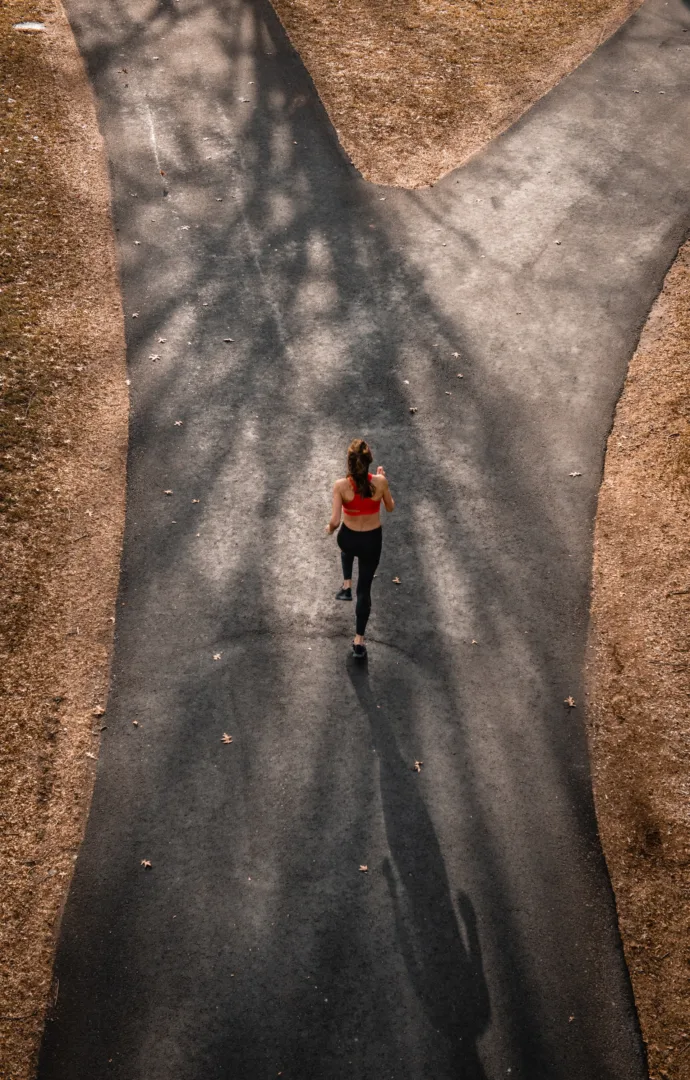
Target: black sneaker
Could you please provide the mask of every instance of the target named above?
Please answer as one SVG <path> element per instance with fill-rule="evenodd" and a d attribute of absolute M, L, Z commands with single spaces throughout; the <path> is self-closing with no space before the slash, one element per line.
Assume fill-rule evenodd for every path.
<path fill-rule="evenodd" d="M 352 648 L 352 655 L 359 659 L 364 659 L 367 655 L 367 650 L 365 644 L 355 644 L 353 641 Z"/>
<path fill-rule="evenodd" d="M 351 588 L 341 588 L 335 596 L 336 600 L 348 601 L 352 601 L 352 592 Z"/>

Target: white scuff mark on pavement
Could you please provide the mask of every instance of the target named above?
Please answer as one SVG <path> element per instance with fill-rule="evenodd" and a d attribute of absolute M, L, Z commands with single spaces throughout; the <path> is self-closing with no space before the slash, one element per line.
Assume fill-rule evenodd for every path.
<path fill-rule="evenodd" d="M 156 164 L 160 175 L 163 171 L 161 165 L 153 117 L 149 104 L 145 101 L 142 107 L 145 114 L 149 133 L 149 140 Z"/>

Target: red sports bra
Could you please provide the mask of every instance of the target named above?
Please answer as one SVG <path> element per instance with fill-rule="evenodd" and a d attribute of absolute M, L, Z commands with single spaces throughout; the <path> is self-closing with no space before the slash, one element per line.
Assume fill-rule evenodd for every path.
<path fill-rule="evenodd" d="M 355 516 L 359 516 L 375 514 L 380 511 L 380 499 L 374 499 L 370 497 L 363 497 L 357 491 L 353 478 L 349 475 L 348 479 L 351 486 L 355 492 L 354 497 L 351 501 L 347 503 L 343 500 L 343 512 L 348 515 Z M 368 476 L 370 483 L 373 479 L 373 475 L 369 473 Z"/>

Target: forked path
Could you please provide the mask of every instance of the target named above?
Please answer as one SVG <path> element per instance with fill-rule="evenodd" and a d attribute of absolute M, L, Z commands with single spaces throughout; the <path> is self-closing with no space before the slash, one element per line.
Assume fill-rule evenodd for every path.
<path fill-rule="evenodd" d="M 641 1044 L 593 813 L 581 708 L 592 529 L 606 436 L 636 337 L 689 222 L 690 10 L 681 0 L 649 0 L 612 40 L 469 164 L 425 192 L 384 189 L 364 183 L 344 157 L 305 71 L 264 0 L 169 0 L 100 4 L 69 0 L 68 7 L 96 89 L 112 170 L 129 346 L 132 404 L 128 513 L 112 684 L 93 806 L 63 925 L 57 965 L 59 992 L 41 1055 L 40 1080 L 271 1080 L 384 1080 L 633 1080 L 645 1076 Z M 399 508 L 385 527 L 384 557 L 375 586 L 368 670 L 353 669 L 346 658 L 353 611 L 332 599 L 340 581 L 334 541 L 323 536 L 331 481 L 342 472 L 344 447 L 358 433 L 370 439 L 391 480 Z"/>

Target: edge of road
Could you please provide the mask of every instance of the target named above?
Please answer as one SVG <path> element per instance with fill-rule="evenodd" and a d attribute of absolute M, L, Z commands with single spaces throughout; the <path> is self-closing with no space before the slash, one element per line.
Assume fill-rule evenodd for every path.
<path fill-rule="evenodd" d="M 0 796 L 4 832 L 0 896 L 5 917 L 0 933 L 3 975 L 0 979 L 0 1078 L 24 1080 L 34 1075 L 46 1007 L 58 990 L 52 985 L 52 967 L 62 911 L 89 811 L 112 653 L 114 614 L 124 522 L 128 412 L 124 328 L 112 217 L 108 166 L 85 67 L 60 0 L 45 0 L 37 14 L 33 0 L 17 0 L 0 14 L 4 28 L 5 79 L 11 86 L 13 116 L 6 116 L 5 139 L 23 149 L 19 160 L 5 156 L 2 185 L 16 221 L 5 225 L 0 316 L 5 351 L 0 366 L 5 375 L 4 394 L 16 425 L 8 424 L 2 440 L 8 461 L 0 519 L 0 560 L 7 572 L 0 586 L 4 624 L 0 652 L 0 696 L 3 720 Z M 41 19 L 48 32 L 20 33 L 11 28 L 16 21 Z"/>

